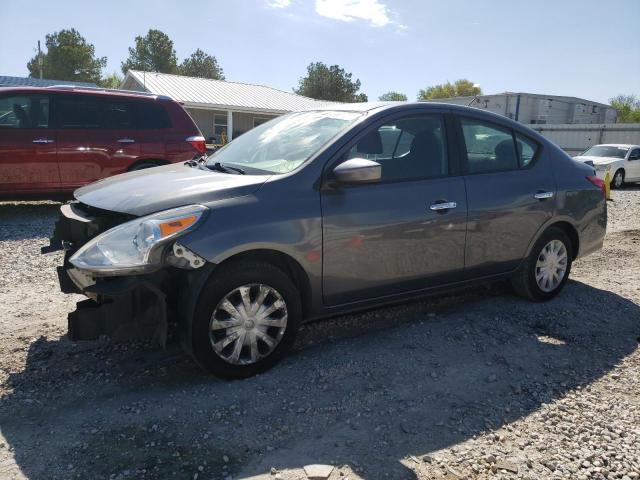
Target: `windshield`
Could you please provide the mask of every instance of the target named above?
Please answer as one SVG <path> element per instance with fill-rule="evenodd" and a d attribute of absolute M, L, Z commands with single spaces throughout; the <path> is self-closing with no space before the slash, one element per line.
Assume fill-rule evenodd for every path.
<path fill-rule="evenodd" d="M 626 147 L 613 146 L 601 145 L 597 145 L 590 148 L 583 153 L 582 152 L 582 156 L 609 157 L 619 158 L 623 159 L 630 148 Z"/>
<path fill-rule="evenodd" d="M 207 158 L 207 165 L 218 163 L 242 168 L 248 174 L 283 174 L 293 171 L 322 148 L 328 141 L 349 125 L 356 121 L 362 114 L 358 112 L 328 111 L 314 111 L 288 114 L 265 123 L 250 130 Z"/>

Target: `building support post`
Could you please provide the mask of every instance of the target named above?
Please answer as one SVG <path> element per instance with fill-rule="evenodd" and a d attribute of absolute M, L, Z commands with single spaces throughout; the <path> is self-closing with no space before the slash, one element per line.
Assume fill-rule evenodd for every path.
<path fill-rule="evenodd" d="M 227 112 L 227 142 L 230 142 L 233 138 L 233 112 L 229 110 Z"/>

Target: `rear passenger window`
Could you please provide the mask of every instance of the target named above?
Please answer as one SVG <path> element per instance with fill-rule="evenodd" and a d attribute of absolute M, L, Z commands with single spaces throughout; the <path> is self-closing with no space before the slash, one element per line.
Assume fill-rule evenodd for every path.
<path fill-rule="evenodd" d="M 100 127 L 100 119 L 101 115 L 100 108 L 100 103 L 97 98 L 86 96 L 67 96 L 56 99 L 56 116 L 58 128 L 69 129 L 92 129 Z"/>
<path fill-rule="evenodd" d="M 511 131 L 491 124 L 472 119 L 462 118 L 461 122 L 467 154 L 469 173 L 478 173 L 494 171 L 518 169 L 518 156 L 516 152 L 514 141 Z"/>
<path fill-rule="evenodd" d="M 129 102 L 107 101 L 104 105 L 104 110 L 102 124 L 103 128 L 110 129 L 134 129 L 134 119 L 132 110 L 132 106 Z"/>
<path fill-rule="evenodd" d="M 157 129 L 170 128 L 171 124 L 169 116 L 165 108 L 158 104 L 147 101 L 136 101 L 132 103 L 135 107 L 135 114 L 137 118 L 137 122 L 138 128 L 145 129 Z"/>
<path fill-rule="evenodd" d="M 538 146 L 535 142 L 526 137 L 516 133 L 516 143 L 518 151 L 520 163 L 519 162 L 520 168 L 524 168 L 530 165 L 535 156 L 537 152 Z"/>
<path fill-rule="evenodd" d="M 48 128 L 49 124 L 49 100 L 48 96 L 42 95 L 14 95 L 10 96 L 0 97 L 0 128 L 17 128 L 21 129 L 30 128 Z"/>

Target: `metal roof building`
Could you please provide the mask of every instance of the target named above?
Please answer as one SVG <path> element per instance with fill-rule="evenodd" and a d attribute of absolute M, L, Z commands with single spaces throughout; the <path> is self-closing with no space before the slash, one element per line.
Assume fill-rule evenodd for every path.
<path fill-rule="evenodd" d="M 56 85 L 82 86 L 85 87 L 96 87 L 96 83 L 84 82 L 78 82 L 61 80 L 43 79 L 28 77 L 0 76 L 0 87 L 46 87 Z"/>
<path fill-rule="evenodd" d="M 576 97 L 548 95 L 519 92 L 505 92 L 500 94 L 488 95 L 480 95 L 476 97 L 461 97 L 432 100 L 438 102 L 466 105 L 488 110 L 507 117 L 525 124 L 590 124 L 615 123 L 618 111 L 609 105 Z"/>
<path fill-rule="evenodd" d="M 168 74 L 130 70 L 126 75 L 121 85 L 121 89 L 144 91 L 159 95 L 166 95 L 177 101 L 181 102 L 192 117 L 209 143 L 223 143 L 274 117 L 293 111 L 306 110 L 325 106 L 331 103 L 317 100 L 266 86 L 226 81 L 190 77 Z"/>

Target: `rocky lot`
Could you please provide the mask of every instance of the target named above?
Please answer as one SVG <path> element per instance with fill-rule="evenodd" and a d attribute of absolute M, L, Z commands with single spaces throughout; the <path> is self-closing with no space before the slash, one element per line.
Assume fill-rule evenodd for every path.
<path fill-rule="evenodd" d="M 334 479 L 586 478 L 636 480 L 640 474 L 640 187 L 613 192 L 605 250 L 574 263 L 571 282 L 557 299 L 545 304 L 531 304 L 514 296 L 505 284 L 311 324 L 303 329 L 294 352 L 271 372 L 247 380 L 228 382 L 209 377 L 175 347 L 159 351 L 144 343 L 115 344 L 107 340 L 72 343 L 65 338 L 66 316 L 79 298 L 59 293 L 54 268 L 60 261 L 59 255 L 40 256 L 39 251 L 51 230 L 59 205 L 51 202 L 1 203 L 0 214 L 0 478 L 63 479 L 223 479 L 236 478 L 284 479 L 327 478 Z M 312 463 L 328 466 L 313 471 Z"/>

